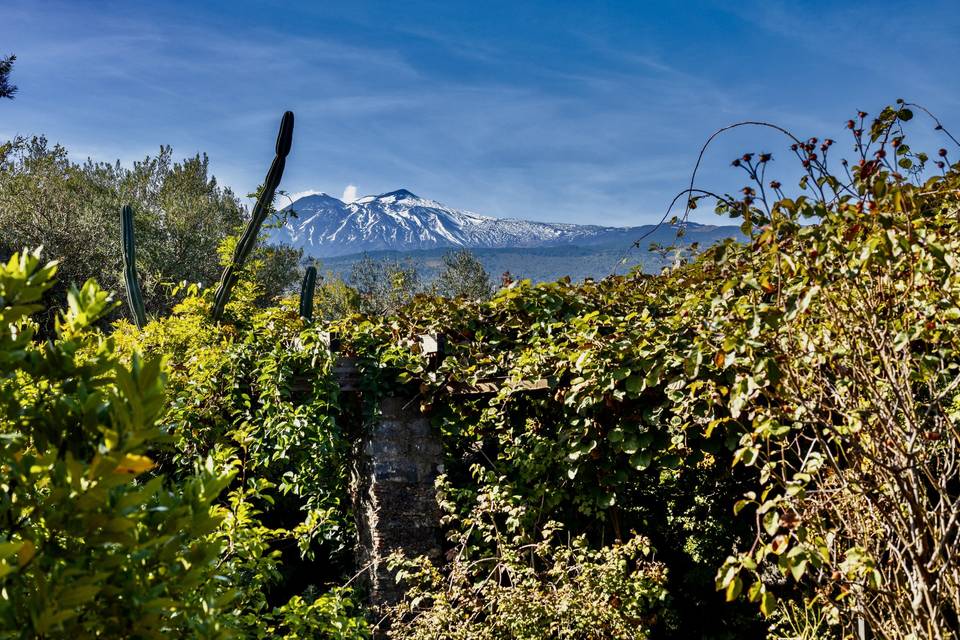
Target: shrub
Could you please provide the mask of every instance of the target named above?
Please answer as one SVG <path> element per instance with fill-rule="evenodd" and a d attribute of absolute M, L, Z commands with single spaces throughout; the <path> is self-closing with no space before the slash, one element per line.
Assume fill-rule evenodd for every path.
<path fill-rule="evenodd" d="M 190 297 L 171 318 L 149 324 L 142 335 L 125 324 L 109 339 L 90 327 L 115 303 L 91 281 L 68 294 L 68 310 L 59 317 L 54 338 L 39 342 L 28 316 L 54 280 L 55 264 L 42 265 L 37 253 L 18 254 L 0 269 L 0 398 L 3 439 L 0 451 L 0 523 L 0 637 L 202 637 L 365 638 L 367 626 L 346 589 L 325 590 L 321 581 L 298 587 L 290 574 L 290 542 L 296 559 L 309 558 L 325 543 L 324 560 L 344 544 L 345 525 L 335 489 L 344 476 L 323 459 L 338 461 L 338 443 L 322 418 L 330 398 L 323 378 L 296 403 L 290 401 L 289 372 L 318 356 L 309 336 L 300 337 L 288 309 L 257 317 L 238 343 L 206 322 L 208 301 Z M 220 388 L 224 374 L 246 386 Z M 252 306 L 252 298 L 239 298 L 234 310 Z"/>
<path fill-rule="evenodd" d="M 168 408 L 164 420 L 172 445 L 157 453 L 158 464 L 176 478 L 189 473 L 197 461 L 210 457 L 218 465 L 232 470 L 235 477 L 223 496 L 224 524 L 212 535 L 223 544 L 220 564 L 235 595 L 227 618 L 231 626 L 249 637 L 270 637 L 267 628 L 284 629 L 282 637 L 312 637 L 312 631 L 349 617 L 353 626 L 342 627 L 363 637 L 363 612 L 351 604 L 349 591 L 328 591 L 349 573 L 354 527 L 348 509 L 346 456 L 350 446 L 338 423 L 338 390 L 331 377 L 331 357 L 319 329 L 305 325 L 292 298 L 270 310 L 257 309 L 258 288 L 250 279 L 240 279 L 226 310 L 232 324 L 213 323 L 209 318 L 212 291 L 194 291 L 167 317 L 150 322 L 142 331 L 123 321 L 113 334 L 124 353 L 165 354 L 168 365 Z M 299 615 L 307 616 L 294 626 L 285 621 Z"/>
<path fill-rule="evenodd" d="M 698 263 L 656 279 L 638 274 L 585 283 L 515 283 L 484 303 L 421 296 L 394 318 L 345 319 L 335 325 L 347 351 L 357 355 L 364 375 L 378 393 L 409 393 L 408 384 L 419 390 L 418 400 L 431 411 L 443 443 L 449 482 L 444 507 L 460 515 L 446 524 L 448 534 L 455 537 L 470 528 L 464 524 L 483 494 L 494 490 L 509 498 L 518 530 L 533 538 L 546 521 L 561 522 L 572 537 L 582 537 L 594 552 L 619 539 L 626 546 L 640 530 L 667 569 L 663 585 L 668 594 L 654 625 L 636 630 L 668 637 L 738 638 L 762 636 L 765 626 L 749 606 L 727 606 L 714 590 L 713 574 L 734 545 L 749 539 L 750 523 L 735 520 L 729 506 L 740 496 L 743 480 L 729 468 L 739 435 L 720 424 L 710 432 L 686 430 L 673 411 L 679 387 L 700 374 L 684 356 L 698 335 L 711 292 L 720 286 L 709 269 Z M 444 360 L 437 366 L 417 350 L 418 334 L 441 331 L 447 336 Z M 474 393 L 479 381 L 498 381 L 492 396 Z M 525 383 L 542 381 L 540 390 L 526 390 Z M 479 552 L 493 557 L 497 552 L 488 545 Z M 451 398 L 450 389 L 466 392 Z M 688 616 L 690 608 L 703 615 Z"/>
<path fill-rule="evenodd" d="M 666 598 L 664 565 L 646 559 L 653 553 L 648 540 L 636 535 L 627 542 L 593 549 L 582 535 L 563 542 L 563 527 L 550 521 L 538 532 L 526 532 L 520 525 L 525 507 L 513 504 L 500 488 L 492 487 L 482 490 L 469 517 L 455 523 L 451 535 L 453 547 L 448 554 L 450 562 L 440 570 L 424 558 L 408 560 L 398 553 L 391 557 L 391 567 L 398 568 L 397 579 L 409 583 L 405 602 L 392 612 L 395 622 L 389 637 L 407 640 L 492 640 L 499 637 L 531 640 L 546 638 L 586 640 L 647 638 Z M 447 525 L 458 519 L 453 506 L 448 504 Z"/>
<path fill-rule="evenodd" d="M 158 422 L 164 408 L 163 377 L 159 358 L 121 363 L 112 342 L 89 327 L 113 306 L 111 298 L 91 281 L 68 293 L 68 310 L 58 317 L 55 337 L 43 343 L 32 341 L 35 329 L 27 317 L 42 308 L 36 304 L 53 282 L 55 264 L 42 265 L 38 252 L 14 255 L 0 270 L 0 400 L 3 437 L 0 455 L 2 541 L 0 545 L 0 633 L 5 637 L 218 637 L 225 631 L 216 614 L 229 598 L 217 585 L 219 546 L 209 537 L 223 518 L 223 509 L 210 506 L 231 478 L 202 460 L 181 484 L 174 486 L 162 476 L 150 474 L 155 462 L 145 453 L 163 437 Z"/>
<path fill-rule="evenodd" d="M 476 300 L 486 300 L 493 294 L 493 286 L 489 275 L 481 263 L 471 251 L 464 249 L 455 251 L 449 251 L 442 256 L 442 267 L 438 274 L 434 286 L 439 294 L 451 298 L 461 297 Z"/>
<path fill-rule="evenodd" d="M 803 182 L 809 193 L 791 200 L 774 191 L 768 204 L 757 187 L 737 203 L 728 199 L 720 208 L 743 217 L 749 244 L 727 246 L 710 254 L 724 287 L 713 296 L 698 350 L 722 378 L 706 381 L 680 405 L 691 425 L 710 428 L 711 420 L 736 424 L 741 432 L 733 463 L 758 470 L 755 483 L 734 508 L 756 518 L 756 538 L 727 561 L 717 578 L 731 599 L 743 591 L 768 614 L 774 612 L 777 594 L 792 598 L 797 589 L 818 600 L 851 633 L 861 617 L 876 636 L 884 638 L 954 638 L 960 609 L 960 563 L 954 549 L 960 535 L 957 458 L 960 441 L 957 392 L 960 370 L 960 279 L 956 273 L 960 248 L 960 167 L 937 160 L 940 171 L 929 177 L 926 154 L 912 153 L 902 130 L 913 111 L 902 103 L 884 110 L 870 124 L 864 114 L 849 122 L 859 160 L 846 180 L 832 176 L 826 163 L 831 142 L 797 142 L 808 175 Z M 743 157 L 753 180 L 758 177 L 755 161 Z"/>

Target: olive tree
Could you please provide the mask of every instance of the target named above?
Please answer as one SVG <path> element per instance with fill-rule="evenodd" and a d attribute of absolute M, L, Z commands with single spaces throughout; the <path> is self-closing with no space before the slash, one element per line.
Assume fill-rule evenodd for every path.
<path fill-rule="evenodd" d="M 493 289 L 490 277 L 482 264 L 473 253 L 466 249 L 448 252 L 442 258 L 443 266 L 439 274 L 435 285 L 437 292 L 445 297 L 475 299 L 485 299 L 491 296 Z"/>

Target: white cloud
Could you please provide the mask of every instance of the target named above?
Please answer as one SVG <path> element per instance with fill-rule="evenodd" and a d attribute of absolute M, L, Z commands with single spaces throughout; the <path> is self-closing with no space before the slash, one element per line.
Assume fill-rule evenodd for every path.
<path fill-rule="evenodd" d="M 358 195 L 358 191 L 356 185 L 348 184 L 344 190 L 342 195 L 341 200 L 346 203 L 350 203 L 356 200 Z"/>

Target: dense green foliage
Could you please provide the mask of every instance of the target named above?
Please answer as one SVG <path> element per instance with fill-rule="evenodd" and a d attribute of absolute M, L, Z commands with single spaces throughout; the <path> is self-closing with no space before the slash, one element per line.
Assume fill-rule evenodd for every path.
<path fill-rule="evenodd" d="M 0 274 L 0 398 L 4 439 L 0 462 L 4 490 L 0 615 L 2 637 L 363 637 L 365 624 L 341 589 L 319 589 L 306 582 L 292 593 L 269 590 L 289 569 L 282 559 L 312 557 L 317 547 L 324 549 L 322 567 L 342 546 L 349 529 L 342 517 L 342 452 L 328 418 L 329 380 L 305 392 L 306 407 L 290 399 L 282 374 L 288 367 L 316 367 L 329 360 L 314 342 L 289 351 L 299 320 L 287 308 L 257 316 L 251 298 L 239 302 L 256 321 L 249 333 L 268 342 L 232 339 L 207 324 L 208 303 L 195 299 L 178 313 L 135 337 L 126 324 L 108 339 L 90 326 L 115 304 L 92 281 L 70 292 L 68 310 L 57 321 L 56 337 L 39 342 L 27 316 L 42 309 L 37 303 L 53 282 L 54 265 L 43 266 L 36 254 L 22 254 L 11 259 Z M 278 514 L 292 514 L 296 521 L 286 522 Z M 239 386 L 243 374 L 251 388 Z"/>
<path fill-rule="evenodd" d="M 442 267 L 439 272 L 434 286 L 436 293 L 447 298 L 466 298 L 476 300 L 485 300 L 493 294 L 493 286 L 489 275 L 481 263 L 472 252 L 464 249 L 445 253 L 441 259 Z"/>
<path fill-rule="evenodd" d="M 231 477 L 203 460 L 182 483 L 172 487 L 160 476 L 146 477 L 155 464 L 145 453 L 163 436 L 157 422 L 165 404 L 160 358 L 121 363 L 111 341 L 88 329 L 113 303 L 92 281 L 70 292 L 68 311 L 58 318 L 56 337 L 45 343 L 33 342 L 34 330 L 27 318 L 52 282 L 55 265 L 43 265 L 36 254 L 15 255 L 0 271 L 0 397 L 3 444 L 0 450 L 3 538 L 0 543 L 2 594 L 0 601 L 0 633 L 4 638 L 126 636 L 161 638 L 170 634 L 217 637 L 222 627 L 213 612 L 226 592 L 217 586 L 217 543 L 210 536 L 223 516 L 222 509 L 210 506 Z"/>
<path fill-rule="evenodd" d="M 422 294 L 414 272 L 366 264 L 354 292 L 334 283 L 318 283 L 312 324 L 292 297 L 269 309 L 258 309 L 264 260 L 245 263 L 221 325 L 210 321 L 212 291 L 193 287 L 171 313 L 139 329 L 122 321 L 108 338 L 89 327 L 111 304 L 92 282 L 74 292 L 51 340 L 38 341 L 26 317 L 51 283 L 52 270 L 27 253 L 6 265 L 0 280 L 0 398 L 3 410 L 1 623 L 8 637 L 80 635 L 194 637 L 369 637 L 371 625 L 353 590 L 354 523 L 348 485 L 351 451 L 379 395 L 411 394 L 430 415 L 443 444 L 445 472 L 437 486 L 447 553 L 442 564 L 396 555 L 391 562 L 408 593 L 382 626 L 396 639 L 846 637 L 861 619 L 881 638 L 955 638 L 960 602 L 958 432 L 960 373 L 960 167 L 910 151 L 901 129 L 913 112 L 900 103 L 868 124 L 865 113 L 850 125 L 858 158 L 838 179 L 827 165 L 833 141 L 795 140 L 792 147 L 806 171 L 800 195 L 791 198 L 764 177 L 770 154 L 747 154 L 735 161 L 751 182 L 738 197 L 691 192 L 691 208 L 711 196 L 721 213 L 742 219 L 745 243 L 728 241 L 682 259 L 658 276 L 635 273 L 594 282 L 510 283 L 487 300 Z M 343 402 L 322 330 L 333 329 L 362 374 L 362 403 Z M 439 362 L 418 350 L 420 333 L 445 334 L 445 357 Z M 495 382 L 495 393 L 450 394 L 475 389 Z M 231 256 L 236 238 L 227 239 L 220 255 Z"/>
<path fill-rule="evenodd" d="M 584 535 L 563 542 L 563 526 L 556 522 L 546 522 L 534 537 L 515 523 L 524 520 L 531 505 L 518 504 L 503 486 L 489 486 L 476 496 L 475 506 L 466 517 L 460 517 L 455 504 L 447 501 L 449 485 L 441 481 L 439 498 L 448 511 L 444 521 L 451 534 L 451 561 L 442 570 L 423 558 L 410 560 L 397 553 L 391 558 L 397 577 L 408 585 L 405 602 L 394 610 L 393 637 L 425 640 L 440 637 L 490 639 L 505 637 L 532 640 L 543 638 L 589 639 L 618 638 L 623 639 L 646 638 L 664 609 L 666 574 L 664 564 L 649 560 L 653 552 L 647 539 L 635 535 L 627 542 L 594 548 Z"/>
<path fill-rule="evenodd" d="M 4 260 L 25 247 L 43 246 L 46 258 L 59 260 L 58 281 L 47 295 L 48 315 L 40 321 L 43 330 L 52 329 L 56 308 L 63 303 L 67 289 L 93 278 L 107 291 L 124 292 L 120 210 L 126 204 L 132 205 L 137 249 L 137 268 L 144 303 L 148 314 L 165 314 L 178 300 L 178 284 L 185 282 L 209 287 L 219 279 L 223 267 L 217 253 L 225 238 L 237 232 L 247 216 L 239 199 L 210 176 L 207 156 L 198 156 L 174 163 L 171 147 L 161 147 L 159 154 L 134 163 L 132 167 L 88 161 L 81 164 L 71 161 L 61 145 L 50 146 L 44 137 L 16 138 L 0 146 L 0 256 Z M 254 253 L 266 266 L 258 272 L 265 301 L 272 300 L 297 281 L 298 251 L 263 247 Z M 129 310 L 119 306 L 109 317 L 128 316 Z"/>
<path fill-rule="evenodd" d="M 339 427 L 337 389 L 330 377 L 331 356 L 319 331 L 306 328 L 292 299 L 275 309 L 257 311 L 255 276 L 240 280 L 226 309 L 228 318 L 237 318 L 237 324 L 221 326 L 210 322 L 211 291 L 200 298 L 189 298 L 168 317 L 151 323 L 141 333 L 125 323 L 113 335 L 125 351 L 164 354 L 170 359 L 167 420 L 173 444 L 157 454 L 158 466 L 176 477 L 189 472 L 196 460 L 212 458 L 218 466 L 232 470 L 236 477 L 224 496 L 227 514 L 220 533 L 227 542 L 221 560 L 238 580 L 237 597 L 232 604 L 236 623 L 248 637 L 272 637 L 262 628 L 262 617 L 295 620 L 308 613 L 316 617 L 299 620 L 304 635 L 322 628 L 331 612 L 344 619 L 345 627 L 363 636 L 362 619 L 349 615 L 350 603 L 336 590 L 328 593 L 330 586 L 347 578 L 353 529 L 346 491 L 346 456 L 349 446 Z"/>
<path fill-rule="evenodd" d="M 640 275 L 578 285 L 564 282 L 534 286 L 524 280 L 502 290 L 487 304 L 422 297 L 396 318 L 341 322 L 340 332 L 348 348 L 367 358 L 367 376 L 375 377 L 386 368 L 399 369 L 401 380 L 416 381 L 422 391 L 421 404 L 432 409 L 446 449 L 449 489 L 446 507 L 455 515 L 467 517 L 483 494 L 504 495 L 515 512 L 501 514 L 508 534 L 534 542 L 547 521 L 563 522 L 572 535 L 586 535 L 594 545 L 629 539 L 633 529 L 646 535 L 666 569 L 669 601 L 659 627 L 663 636 L 741 637 L 753 616 L 727 606 L 713 588 L 713 574 L 733 544 L 749 530 L 731 520 L 729 506 L 740 494 L 730 467 L 732 440 L 719 429 L 710 437 L 686 430 L 672 418 L 670 389 L 684 373 L 684 356 L 698 332 L 684 311 L 689 296 L 698 296 L 702 271 L 696 268 L 658 279 Z M 448 336 L 446 358 L 437 370 L 412 348 L 418 333 L 442 331 Z M 447 387 L 469 387 L 488 379 L 502 380 L 500 393 L 490 397 L 447 399 Z M 473 529 L 471 555 L 491 554 L 480 531 Z M 522 382 L 540 379 L 547 379 L 549 390 L 529 393 L 522 390 Z M 717 615 L 690 617 L 682 612 L 692 606 Z"/>

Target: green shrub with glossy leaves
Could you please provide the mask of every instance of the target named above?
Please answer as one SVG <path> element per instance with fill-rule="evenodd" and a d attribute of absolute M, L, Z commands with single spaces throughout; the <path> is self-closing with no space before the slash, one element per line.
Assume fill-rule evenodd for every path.
<path fill-rule="evenodd" d="M 0 271 L 0 403 L 3 407 L 0 476 L 4 491 L 0 512 L 0 637 L 365 638 L 367 626 L 348 589 L 330 589 L 321 580 L 286 595 L 272 591 L 280 583 L 289 592 L 291 558 L 312 558 L 319 543 L 330 557 L 342 546 L 345 526 L 333 487 L 341 476 L 327 466 L 309 467 L 337 449 L 322 417 L 330 397 L 323 379 L 292 403 L 286 377 L 292 367 L 317 364 L 319 339 L 299 336 L 286 311 L 256 319 L 246 335 L 267 338 L 256 330 L 277 325 L 291 342 L 238 340 L 209 329 L 207 300 L 190 297 L 179 313 L 136 336 L 124 326 L 109 338 L 90 327 L 115 303 L 91 281 L 69 294 L 68 309 L 57 322 L 55 338 L 37 341 L 29 316 L 53 281 L 56 265 L 42 263 L 37 252 L 14 256 Z M 248 390 L 230 384 L 220 400 L 213 396 L 227 374 L 240 379 L 239 371 L 250 373 Z M 243 417 L 256 390 L 256 413 Z M 259 366 L 250 368 L 252 354 L 260 354 Z M 251 297 L 235 304 L 255 304 Z"/>
<path fill-rule="evenodd" d="M 202 460 L 183 482 L 175 486 L 151 471 L 155 464 L 146 453 L 163 437 L 158 422 L 165 404 L 160 360 L 135 357 L 125 364 L 116 353 L 113 342 L 89 327 L 114 305 L 110 297 L 91 281 L 68 293 L 68 308 L 56 322 L 56 337 L 37 343 L 29 316 L 41 309 L 37 303 L 52 284 L 56 265 L 43 264 L 38 253 L 27 252 L 13 256 L 0 270 L 0 431 L 0 482 L 4 488 L 0 502 L 0 637 L 219 637 L 225 633 L 217 614 L 230 598 L 229 592 L 217 587 L 219 545 L 209 537 L 224 519 L 222 510 L 211 505 L 231 478 Z"/>
<path fill-rule="evenodd" d="M 258 289 L 254 284 L 258 261 L 252 260 L 243 270 L 225 310 L 231 324 L 210 321 L 211 292 L 192 291 L 168 316 L 149 323 L 142 331 L 125 322 L 118 324 L 114 336 L 124 353 L 165 354 L 169 405 L 164 419 L 171 444 L 156 453 L 159 466 L 177 478 L 187 474 L 198 459 L 212 458 L 218 466 L 232 470 L 235 478 L 223 495 L 224 522 L 214 535 L 223 546 L 220 562 L 236 593 L 230 613 L 231 624 L 246 637 L 366 637 L 365 613 L 353 603 L 350 590 L 338 588 L 352 573 L 353 525 L 347 492 L 347 456 L 350 446 L 338 420 L 339 408 L 338 388 L 331 375 L 332 359 L 321 331 L 301 318 L 295 298 L 267 311 L 257 308 Z"/>

